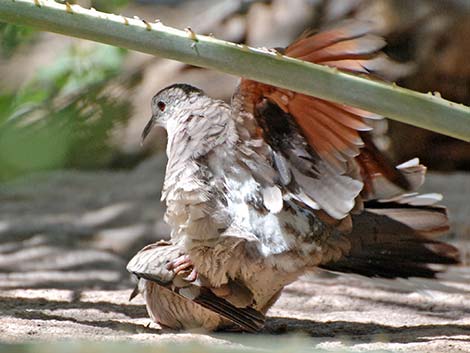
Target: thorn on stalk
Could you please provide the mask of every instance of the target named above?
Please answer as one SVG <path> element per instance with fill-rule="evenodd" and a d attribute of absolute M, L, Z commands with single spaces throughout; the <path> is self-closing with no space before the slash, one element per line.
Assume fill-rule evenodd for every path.
<path fill-rule="evenodd" d="M 243 43 L 241 44 L 240 45 L 242 50 L 247 51 L 249 51 L 249 49 L 248 45 L 247 45 Z"/>
<path fill-rule="evenodd" d="M 73 10 L 71 4 L 69 2 L 65 2 L 66 10 L 67 13 L 72 14 L 73 14 Z"/>
<path fill-rule="evenodd" d="M 40 1 L 38 0 L 34 0 L 34 4 L 38 7 L 41 7 Z"/>
<path fill-rule="evenodd" d="M 124 22 L 124 26 L 125 24 L 126 26 L 129 25 L 129 21 L 128 21 L 127 17 L 121 15 L 122 18 Z"/>
<path fill-rule="evenodd" d="M 190 28 L 192 27 L 186 27 L 185 30 L 188 34 L 190 39 L 194 41 L 198 41 L 196 35 L 196 33 Z"/>
<path fill-rule="evenodd" d="M 143 19 L 142 18 L 142 22 L 146 25 L 146 29 L 147 31 L 151 31 L 152 29 L 152 27 L 150 23 Z"/>
<path fill-rule="evenodd" d="M 277 56 L 282 57 L 283 55 L 278 49 L 274 48 L 270 48 L 269 50 L 268 48 L 268 51 L 276 55 Z"/>

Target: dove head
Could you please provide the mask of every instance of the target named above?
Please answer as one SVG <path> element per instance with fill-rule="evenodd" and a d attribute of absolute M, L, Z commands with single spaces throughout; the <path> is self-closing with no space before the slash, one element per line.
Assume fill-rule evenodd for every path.
<path fill-rule="evenodd" d="M 182 111 L 191 110 L 192 105 L 196 103 L 199 97 L 204 96 L 204 91 L 190 85 L 184 84 L 174 84 L 159 91 L 152 99 L 151 104 L 152 116 L 142 132 L 142 144 L 154 126 L 160 126 L 168 130 L 168 124 L 175 121 L 180 115 Z"/>

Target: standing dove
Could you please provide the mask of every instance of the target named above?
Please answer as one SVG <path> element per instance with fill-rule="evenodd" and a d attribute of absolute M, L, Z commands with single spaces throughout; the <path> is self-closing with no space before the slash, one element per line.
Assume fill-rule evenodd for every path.
<path fill-rule="evenodd" d="M 366 111 L 242 78 L 230 104 L 209 97 L 200 89 L 184 84 L 175 84 L 160 91 L 151 99 L 152 116 L 143 133 L 144 139 L 156 124 L 166 129 L 168 138 L 166 151 L 168 158 L 162 196 L 167 208 L 164 220 L 171 226 L 171 240 L 150 245 L 139 252 L 127 266 L 139 279 L 138 289 L 144 296 L 151 318 L 164 326 L 177 329 L 201 327 L 208 330 L 225 329 L 256 331 L 263 327 L 265 313 L 279 296 L 283 287 L 313 268 L 385 278 L 435 277 L 437 271 L 428 264 L 453 264 L 458 262 L 458 251 L 450 245 L 437 241 L 436 237 L 449 230 L 445 208 L 432 205 L 441 199 L 437 194 L 418 195 L 415 191 L 424 181 L 425 168 L 415 159 L 394 167 L 372 142 L 370 121 L 381 117 Z M 382 38 L 371 34 L 369 24 L 361 22 L 345 22 L 337 27 L 301 38 L 284 50 L 283 55 L 336 68 L 346 72 L 387 79 L 391 62 L 380 51 L 385 44 Z"/>

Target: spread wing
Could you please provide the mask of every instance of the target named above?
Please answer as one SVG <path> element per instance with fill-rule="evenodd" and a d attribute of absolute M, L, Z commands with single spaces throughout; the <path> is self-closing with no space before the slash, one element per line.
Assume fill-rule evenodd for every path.
<path fill-rule="evenodd" d="M 295 200 L 302 202 L 314 209 L 321 209 L 330 217 L 337 220 L 346 218 L 358 202 L 358 196 L 367 199 L 375 198 L 378 194 L 382 197 L 393 197 L 411 188 L 411 183 L 402 171 L 392 166 L 389 162 L 375 147 L 368 133 L 371 129 L 368 121 L 382 118 L 377 115 L 360 109 L 328 101 L 246 79 L 242 79 L 234 98 L 234 104 L 253 114 L 261 128 L 263 137 L 272 147 L 274 164 L 280 176 L 280 181 L 290 192 Z M 385 44 L 384 39 L 369 33 L 372 27 L 365 22 L 348 21 L 335 28 L 326 30 L 317 34 L 301 38 L 285 49 L 285 55 L 319 64 L 331 66 L 347 72 L 384 78 L 390 78 L 391 72 L 387 72 L 387 67 L 390 62 L 380 51 Z M 422 175 L 425 170 L 416 164 L 413 172 Z M 383 184 L 387 184 L 387 192 L 378 193 Z"/>

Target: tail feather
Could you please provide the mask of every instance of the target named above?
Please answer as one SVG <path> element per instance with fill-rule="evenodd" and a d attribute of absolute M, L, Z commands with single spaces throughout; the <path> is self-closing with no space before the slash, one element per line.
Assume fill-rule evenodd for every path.
<path fill-rule="evenodd" d="M 366 207 L 363 213 L 353 216 L 354 227 L 352 233 L 345 235 L 351 243 L 351 250 L 338 261 L 325 264 L 320 267 L 331 271 L 360 274 L 369 277 L 396 278 L 408 278 L 413 277 L 434 278 L 442 270 L 435 265 L 447 265 L 459 263 L 459 251 L 452 245 L 435 240 L 436 236 L 448 231 L 447 216 L 443 207 L 420 207 L 408 205 L 386 204 L 384 208 L 378 208 L 380 203 L 366 203 Z"/>
<path fill-rule="evenodd" d="M 415 158 L 399 165 L 395 167 L 392 163 L 375 145 L 370 134 L 362 132 L 361 137 L 365 144 L 361 150 L 361 154 L 354 158 L 360 169 L 361 175 L 365 185 L 361 195 L 366 200 L 388 200 L 399 197 L 406 193 L 414 192 L 424 183 L 426 171 L 426 167 L 419 163 L 419 159 Z"/>
<path fill-rule="evenodd" d="M 368 212 L 378 215 L 382 215 L 408 227 L 414 231 L 412 232 L 421 236 L 434 239 L 448 233 L 450 229 L 446 208 L 439 206 L 417 206 L 392 202 L 382 203 L 374 202 L 367 202 L 368 208 Z M 371 204 L 374 204 L 379 207 L 370 208 Z"/>

